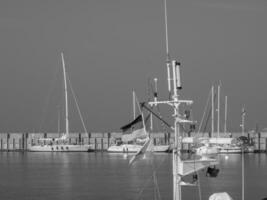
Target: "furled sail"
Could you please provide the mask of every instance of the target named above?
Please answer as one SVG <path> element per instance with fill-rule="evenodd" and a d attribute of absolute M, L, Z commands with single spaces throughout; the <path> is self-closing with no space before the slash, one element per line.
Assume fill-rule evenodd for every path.
<path fill-rule="evenodd" d="M 122 142 L 128 142 L 136 140 L 142 141 L 144 139 L 148 137 L 146 130 L 146 127 L 144 127 L 144 124 L 146 125 L 146 123 L 148 120 L 150 115 L 148 115 L 145 119 L 144 123 L 143 122 L 143 118 L 141 114 L 140 115 L 136 117 L 133 121 L 126 125 L 120 128 L 123 132 L 122 138 Z"/>

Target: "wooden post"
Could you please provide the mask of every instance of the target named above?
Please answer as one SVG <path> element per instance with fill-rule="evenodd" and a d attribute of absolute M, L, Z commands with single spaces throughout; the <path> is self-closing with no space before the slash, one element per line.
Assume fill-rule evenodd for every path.
<path fill-rule="evenodd" d="M 13 138 L 13 150 L 17 149 L 15 147 L 16 142 L 15 144 L 15 138 Z"/>
<path fill-rule="evenodd" d="M 88 143 L 90 146 L 91 133 L 88 133 Z"/>
<path fill-rule="evenodd" d="M 97 138 L 95 138 L 95 150 L 97 150 Z"/>
<path fill-rule="evenodd" d="M 258 136 L 258 143 L 259 153 L 261 150 L 261 133 L 259 131 Z"/>
<path fill-rule="evenodd" d="M 101 139 L 101 151 L 103 151 L 104 147 L 103 136 Z"/>
<path fill-rule="evenodd" d="M 110 145 L 110 135 L 112 134 L 108 133 L 108 148 Z"/>
<path fill-rule="evenodd" d="M 47 138 L 47 133 L 44 133 L 44 138 Z M 44 140 L 44 145 L 46 145 L 46 140 Z"/>
<path fill-rule="evenodd" d="M 9 151 L 9 143 L 10 135 L 11 134 L 7 133 L 7 151 Z"/>
<path fill-rule="evenodd" d="M 23 136 L 25 136 L 24 141 L 25 145 L 24 143 L 23 150 L 27 151 L 25 150 L 28 150 L 28 143 L 29 133 L 27 133 Z M 33 146 L 33 139 L 31 139 L 31 146 Z"/>
<path fill-rule="evenodd" d="M 81 142 L 81 133 L 79 133 L 78 136 L 78 143 L 80 146 Z"/>
<path fill-rule="evenodd" d="M 167 142 L 167 134 L 169 133 L 164 133 L 164 143 L 166 146 Z"/>
<path fill-rule="evenodd" d="M 22 150 L 22 138 L 19 138 L 19 145 L 18 149 L 21 150 Z"/>
<path fill-rule="evenodd" d="M 24 150 L 25 144 L 25 134 L 23 132 L 22 137 L 20 142 L 21 144 L 20 143 L 21 147 L 19 147 L 23 150 Z"/>
<path fill-rule="evenodd" d="M 3 151 L 3 139 L 1 137 L 1 151 Z"/>

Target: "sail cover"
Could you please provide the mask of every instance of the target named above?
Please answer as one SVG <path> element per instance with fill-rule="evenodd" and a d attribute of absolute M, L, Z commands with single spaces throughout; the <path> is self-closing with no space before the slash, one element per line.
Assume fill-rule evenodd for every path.
<path fill-rule="evenodd" d="M 133 128 L 135 127 L 133 126 L 138 126 L 142 125 L 142 116 L 141 114 L 137 116 L 133 121 L 126 125 L 120 128 L 123 132 L 125 132 Z"/>
<path fill-rule="evenodd" d="M 142 115 L 138 115 L 133 121 L 126 125 L 120 128 L 123 132 L 122 139 L 123 142 L 128 142 L 133 141 L 138 138 L 141 139 L 143 139 L 147 137 L 147 133 L 145 128 L 143 124 L 143 120 Z M 147 122 L 150 115 L 147 116 L 145 120 L 145 124 Z"/>

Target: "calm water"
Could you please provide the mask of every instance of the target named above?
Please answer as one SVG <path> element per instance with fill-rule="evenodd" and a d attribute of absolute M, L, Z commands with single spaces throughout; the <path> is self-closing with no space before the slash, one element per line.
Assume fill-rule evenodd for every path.
<path fill-rule="evenodd" d="M 152 167 L 156 168 L 161 197 L 163 199 L 172 199 L 171 164 L 171 154 L 157 154 L 132 166 L 128 165 L 130 156 L 126 156 L 122 154 L 94 153 L 21 153 L 18 152 L 10 153 L 2 152 L 0 155 L 0 199 L 38 200 L 42 199 L 71 200 L 69 199 L 90 200 L 98 199 L 119 200 L 153 199 Z M 235 200 L 241 199 L 241 155 L 233 154 L 227 160 L 224 156 L 220 156 L 220 175 L 216 178 L 211 178 L 205 177 L 205 172 L 201 172 L 200 178 L 201 186 L 202 200 L 208 199 L 208 196 L 215 192 L 227 191 Z M 264 197 L 267 197 L 267 158 L 266 154 L 246 154 L 245 157 L 246 180 L 245 191 L 246 200 L 260 200 Z M 183 187 L 183 200 L 198 199 L 198 187 Z M 144 188 L 143 193 L 139 192 Z"/>

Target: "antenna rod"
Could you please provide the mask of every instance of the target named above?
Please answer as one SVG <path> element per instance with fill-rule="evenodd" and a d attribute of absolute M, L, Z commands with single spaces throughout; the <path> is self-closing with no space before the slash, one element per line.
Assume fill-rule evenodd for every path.
<path fill-rule="evenodd" d="M 63 71 L 64 79 L 64 83 L 65 99 L 65 117 L 66 123 L 65 121 L 66 125 L 66 138 L 70 137 L 69 136 L 69 128 L 68 113 L 68 100 L 67 87 L 66 72 L 64 57 L 63 52 L 61 54 L 62 61 Z"/>
<path fill-rule="evenodd" d="M 167 15 L 167 7 L 166 0 L 164 0 L 164 7 L 165 23 L 165 36 L 166 52 L 166 60 L 167 70 L 167 74 L 168 78 L 167 76 L 168 85 L 169 99 L 171 96 L 171 80 L 170 75 L 171 77 L 171 73 L 170 70 L 171 72 L 170 66 L 171 68 L 170 61 L 171 61 L 169 51 L 168 36 L 168 32 Z"/>
<path fill-rule="evenodd" d="M 165 13 L 164 11 L 165 15 L 165 29 L 166 43 L 166 50 L 167 62 L 170 62 L 169 48 L 168 41 L 168 31 L 167 16 L 167 7 L 166 0 L 164 0 L 164 5 Z"/>

